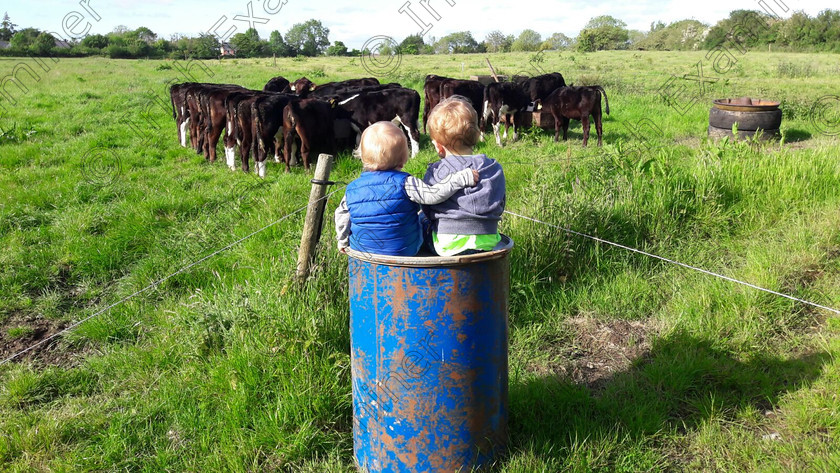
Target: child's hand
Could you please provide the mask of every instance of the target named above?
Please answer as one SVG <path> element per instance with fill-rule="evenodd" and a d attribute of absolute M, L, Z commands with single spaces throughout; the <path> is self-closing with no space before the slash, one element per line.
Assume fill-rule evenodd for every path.
<path fill-rule="evenodd" d="M 477 185 L 480 181 L 480 179 L 478 171 L 474 169 L 472 169 L 472 171 L 474 179 L 474 185 Z"/>

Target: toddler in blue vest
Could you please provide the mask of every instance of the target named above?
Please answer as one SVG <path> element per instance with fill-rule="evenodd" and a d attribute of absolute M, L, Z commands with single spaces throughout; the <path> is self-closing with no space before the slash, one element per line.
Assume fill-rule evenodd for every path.
<path fill-rule="evenodd" d="M 361 176 L 347 186 L 345 195 L 335 213 L 336 230 L 339 250 L 343 252 L 348 248 L 365 253 L 398 256 L 415 256 L 423 244 L 423 235 L 421 205 L 430 205 L 442 203 L 459 190 L 476 185 L 479 181 L 479 174 L 471 169 L 464 169 L 445 181 L 430 186 L 402 170 L 409 157 L 407 141 L 403 132 L 391 122 L 377 122 L 370 126 L 362 133 L 359 150 L 364 169 Z"/>
<path fill-rule="evenodd" d="M 435 185 L 454 179 L 467 168 L 478 172 L 481 180 L 476 186 L 458 191 L 445 201 L 424 206 L 424 211 L 431 222 L 430 234 L 426 239 L 431 242 L 430 249 L 442 257 L 493 250 L 499 246 L 501 241 L 498 225 L 504 212 L 506 191 L 504 173 L 499 163 L 483 154 L 474 154 L 473 150 L 480 136 L 477 114 L 466 98 L 456 95 L 442 101 L 431 111 L 427 124 L 430 136 L 441 160 L 429 165 L 423 181 L 429 185 Z"/>

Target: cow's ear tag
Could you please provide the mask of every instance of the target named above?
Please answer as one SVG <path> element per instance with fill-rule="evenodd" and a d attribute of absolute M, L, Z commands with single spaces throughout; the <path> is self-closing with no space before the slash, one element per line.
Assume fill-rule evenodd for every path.
<path fill-rule="evenodd" d="M 537 110 L 541 110 L 542 108 L 542 104 L 538 104 L 537 106 Z"/>
<path fill-rule="evenodd" d="M 314 91 L 316 87 L 317 86 L 312 85 L 314 86 L 311 86 L 309 90 L 312 91 Z"/>
<path fill-rule="evenodd" d="M 330 102 L 331 108 L 335 108 L 336 104 L 336 99 L 330 99 Z"/>

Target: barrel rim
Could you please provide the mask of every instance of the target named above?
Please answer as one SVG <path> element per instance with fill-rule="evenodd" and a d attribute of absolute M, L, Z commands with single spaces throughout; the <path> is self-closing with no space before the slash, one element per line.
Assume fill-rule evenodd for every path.
<path fill-rule="evenodd" d="M 349 257 L 356 260 L 390 266 L 411 267 L 438 267 L 457 266 L 496 260 L 504 257 L 511 251 L 514 246 L 513 240 L 506 235 L 501 234 L 501 248 L 491 251 L 467 255 L 455 256 L 410 256 L 412 257 L 375 254 L 356 251 L 348 248 L 346 252 Z"/>
<path fill-rule="evenodd" d="M 734 99 L 717 99 L 713 101 L 714 108 L 716 108 L 727 111 L 753 112 L 756 111 L 768 111 L 777 110 L 781 102 L 761 99 L 749 99 L 752 104 L 742 104 L 732 103 Z"/>

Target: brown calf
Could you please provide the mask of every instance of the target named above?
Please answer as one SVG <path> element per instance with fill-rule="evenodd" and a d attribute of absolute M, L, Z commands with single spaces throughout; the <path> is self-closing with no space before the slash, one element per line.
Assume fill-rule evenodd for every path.
<path fill-rule="evenodd" d="M 590 124 L 589 119 L 590 115 L 594 118 L 599 147 L 602 145 L 602 123 L 601 94 L 603 94 L 606 104 L 606 114 L 610 113 L 608 98 L 602 86 L 581 86 L 579 87 L 562 87 L 557 89 L 544 99 L 535 101 L 536 110 L 548 110 L 552 115 L 555 121 L 555 133 L 554 142 L 558 141 L 559 132 L 562 125 L 564 142 L 566 140 L 570 119 L 576 119 L 581 121 L 583 132 L 583 147 L 587 146 L 590 130 Z"/>

